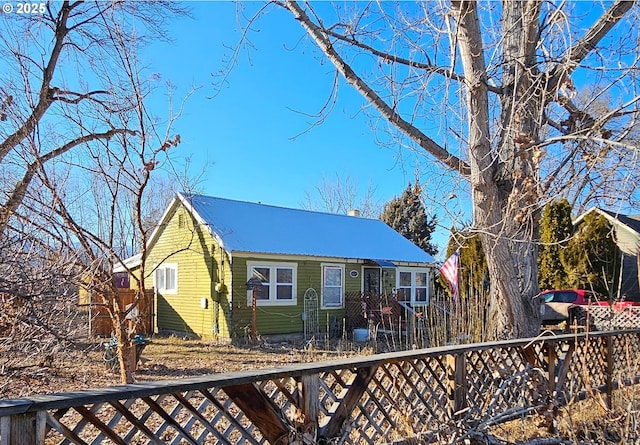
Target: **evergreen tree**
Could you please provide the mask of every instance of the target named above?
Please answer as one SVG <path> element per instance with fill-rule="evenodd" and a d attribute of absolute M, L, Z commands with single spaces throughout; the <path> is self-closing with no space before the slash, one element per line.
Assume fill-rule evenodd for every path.
<path fill-rule="evenodd" d="M 566 270 L 562 262 L 562 253 L 567 247 L 570 238 L 573 232 L 573 226 L 571 216 L 571 207 L 569 203 L 565 198 L 561 200 L 551 203 L 546 206 L 543 213 L 540 225 L 540 245 L 538 257 L 538 268 L 539 286 L 541 290 L 548 289 L 561 289 L 569 287 L 569 283 Z"/>
<path fill-rule="evenodd" d="M 383 212 L 380 219 L 429 254 L 434 255 L 437 251 L 437 247 L 431 242 L 431 236 L 436 227 L 437 220 L 435 216 L 428 217 L 423 203 L 421 197 L 422 190 L 420 184 L 416 183 L 413 187 L 410 182 L 400 197 L 395 197 L 384 205 Z"/>
<path fill-rule="evenodd" d="M 617 288 L 617 282 L 619 277 L 620 259 L 620 254 L 615 242 L 613 234 L 613 229 L 605 217 L 599 214 L 590 213 L 585 216 L 567 247 L 562 253 L 561 257 L 568 275 L 568 283 L 575 288 L 591 289 L 605 296 L 613 297 Z"/>
<path fill-rule="evenodd" d="M 459 248 L 459 294 L 462 296 L 481 296 L 487 294 L 489 290 L 488 273 L 488 269 L 486 259 L 479 234 L 473 234 L 468 230 L 463 230 L 459 232 L 453 227 L 447 247 L 447 259 Z M 449 285 L 445 278 L 441 276 L 440 281 L 443 288 L 448 289 Z"/>

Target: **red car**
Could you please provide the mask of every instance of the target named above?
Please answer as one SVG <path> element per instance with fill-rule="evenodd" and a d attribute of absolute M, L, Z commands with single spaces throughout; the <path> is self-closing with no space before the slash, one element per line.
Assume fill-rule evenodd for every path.
<path fill-rule="evenodd" d="M 545 303 L 569 303 L 577 305 L 587 305 L 591 304 L 604 305 L 608 305 L 608 300 L 605 298 L 592 291 L 580 289 L 568 289 L 566 290 L 548 290 L 541 293 L 540 296 Z"/>
<path fill-rule="evenodd" d="M 539 295 L 541 299 L 541 314 L 543 323 L 556 323 L 569 319 L 569 308 L 574 305 L 596 305 L 609 306 L 608 300 L 592 291 L 580 289 L 567 289 L 563 290 L 548 290 L 543 292 Z"/>
<path fill-rule="evenodd" d="M 609 302 L 607 298 L 592 291 L 580 289 L 566 289 L 564 290 L 548 290 L 543 292 L 539 295 L 541 299 L 541 308 L 542 322 L 546 323 L 550 322 L 555 323 L 569 319 L 569 308 L 575 305 L 587 305 L 610 306 Z M 640 303 L 628 301 L 622 301 L 618 302 L 614 302 L 613 309 L 621 312 L 625 307 L 632 306 L 636 306 Z"/>

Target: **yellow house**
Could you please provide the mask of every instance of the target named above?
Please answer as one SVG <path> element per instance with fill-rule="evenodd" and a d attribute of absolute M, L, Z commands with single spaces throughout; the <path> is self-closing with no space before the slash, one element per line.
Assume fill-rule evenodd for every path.
<path fill-rule="evenodd" d="M 178 194 L 167 209 L 149 239 L 145 269 L 146 287 L 156 289 L 156 331 L 184 333 L 227 341 L 247 333 L 252 323 L 252 302 L 256 295 L 257 329 L 261 335 L 302 333 L 311 316 L 323 321 L 331 316 L 342 319 L 345 309 L 345 295 L 350 292 L 396 293 L 408 304 L 427 305 L 435 263 L 433 258 L 380 220 L 286 208 L 199 195 Z M 247 282 L 259 280 L 256 292 L 248 290 Z M 312 314 L 309 307 L 316 308 Z"/>

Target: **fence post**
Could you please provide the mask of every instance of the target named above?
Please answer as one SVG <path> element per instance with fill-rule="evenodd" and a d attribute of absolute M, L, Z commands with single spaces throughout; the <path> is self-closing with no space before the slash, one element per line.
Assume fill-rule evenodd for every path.
<path fill-rule="evenodd" d="M 545 348 L 546 348 L 547 368 L 547 382 L 548 398 L 545 416 L 547 416 L 549 422 L 547 430 L 552 434 L 557 434 L 557 416 L 558 412 L 557 403 L 557 386 L 556 382 L 558 359 L 554 342 L 547 342 Z"/>
<path fill-rule="evenodd" d="M 301 387 L 302 403 L 300 403 L 302 409 L 303 419 L 302 432 L 313 440 L 314 444 L 317 440 L 319 407 L 320 401 L 319 394 L 320 382 L 320 378 L 318 374 L 314 374 L 310 375 L 303 375 L 301 378 Z"/>
<path fill-rule="evenodd" d="M 546 347 L 547 351 L 547 357 L 548 367 L 547 372 L 548 388 L 549 394 L 552 399 L 552 403 L 555 404 L 556 380 L 557 355 L 555 348 L 555 343 L 551 342 L 548 342 Z"/>
<path fill-rule="evenodd" d="M 39 411 L 13 415 L 0 418 L 0 445 L 39 445 L 44 444 L 44 439 L 46 428 L 46 411 Z"/>
<path fill-rule="evenodd" d="M 609 333 L 606 338 L 606 369 L 605 374 L 607 391 L 606 400 L 607 409 L 611 410 L 613 402 L 612 401 L 613 397 L 614 383 L 613 381 L 614 377 L 614 349 L 613 336 Z"/>
<path fill-rule="evenodd" d="M 447 355 L 448 369 L 450 373 L 448 377 L 449 381 L 449 388 L 448 395 L 449 399 L 450 415 L 451 419 L 456 419 L 461 416 L 462 412 L 466 407 L 467 397 L 466 366 L 466 358 L 464 354 Z"/>

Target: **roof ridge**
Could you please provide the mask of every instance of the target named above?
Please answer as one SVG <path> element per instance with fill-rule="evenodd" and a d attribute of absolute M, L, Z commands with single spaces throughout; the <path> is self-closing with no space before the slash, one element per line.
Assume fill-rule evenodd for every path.
<path fill-rule="evenodd" d="M 355 216 L 339 213 L 335 213 L 327 211 L 323 211 L 304 209 L 271 204 L 266 204 L 259 201 L 257 202 L 234 199 L 202 194 L 192 193 L 181 193 L 185 198 L 194 197 L 200 197 L 209 199 L 213 199 L 231 202 L 254 205 L 286 210 L 309 213 L 329 215 L 337 217 L 356 218 L 363 220 L 378 221 L 385 223 L 378 218 L 372 218 L 360 216 Z"/>

